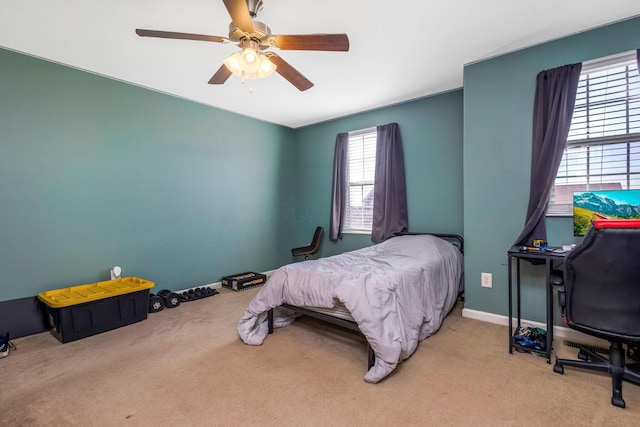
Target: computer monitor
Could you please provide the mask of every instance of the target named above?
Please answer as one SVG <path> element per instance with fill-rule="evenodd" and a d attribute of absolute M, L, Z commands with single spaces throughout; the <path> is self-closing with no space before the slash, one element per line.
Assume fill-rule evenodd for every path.
<path fill-rule="evenodd" d="M 573 193 L 573 214 L 574 236 L 584 236 L 591 225 L 593 219 L 640 219 L 640 190 L 634 190 L 614 190 L 582 191 Z"/>

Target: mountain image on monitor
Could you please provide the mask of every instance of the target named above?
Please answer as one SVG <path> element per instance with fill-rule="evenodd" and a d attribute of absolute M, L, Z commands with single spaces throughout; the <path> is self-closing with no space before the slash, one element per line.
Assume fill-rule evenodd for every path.
<path fill-rule="evenodd" d="M 582 236 L 586 233 L 594 219 L 640 219 L 640 190 L 605 190 L 603 191 L 593 191 L 575 192 L 573 196 L 573 207 L 574 235 L 578 236 Z"/>

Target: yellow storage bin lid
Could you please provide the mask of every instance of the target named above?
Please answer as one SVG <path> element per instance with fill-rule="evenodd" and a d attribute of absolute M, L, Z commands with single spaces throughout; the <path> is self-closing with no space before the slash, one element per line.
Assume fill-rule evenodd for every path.
<path fill-rule="evenodd" d="M 42 292 L 38 294 L 38 298 L 50 307 L 55 308 L 60 308 L 102 299 L 134 292 L 152 288 L 154 286 L 154 282 L 135 277 L 124 278 L 82 285 L 66 288 Z"/>

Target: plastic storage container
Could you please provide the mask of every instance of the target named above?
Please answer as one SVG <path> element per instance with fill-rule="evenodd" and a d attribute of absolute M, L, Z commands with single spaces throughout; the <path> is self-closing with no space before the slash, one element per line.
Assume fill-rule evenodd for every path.
<path fill-rule="evenodd" d="M 154 282 L 135 277 L 128 277 L 119 279 L 42 292 L 38 295 L 38 299 L 44 303 L 46 315 L 49 321 L 50 331 L 57 339 L 64 343 L 90 336 L 137 322 L 147 318 L 149 293 L 149 289 L 154 286 Z"/>

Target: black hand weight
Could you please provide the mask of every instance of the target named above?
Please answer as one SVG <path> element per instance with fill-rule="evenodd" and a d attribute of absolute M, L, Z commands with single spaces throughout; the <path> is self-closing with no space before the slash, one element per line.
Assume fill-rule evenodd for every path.
<path fill-rule="evenodd" d="M 180 305 L 181 301 L 180 296 L 176 293 L 170 290 L 164 289 L 158 292 L 158 296 L 164 300 L 164 306 L 167 308 L 174 308 Z"/>
<path fill-rule="evenodd" d="M 164 307 L 165 306 L 165 302 L 163 298 L 152 293 L 151 293 L 149 297 L 149 302 L 148 311 L 149 313 L 153 313 L 161 311 Z"/>

